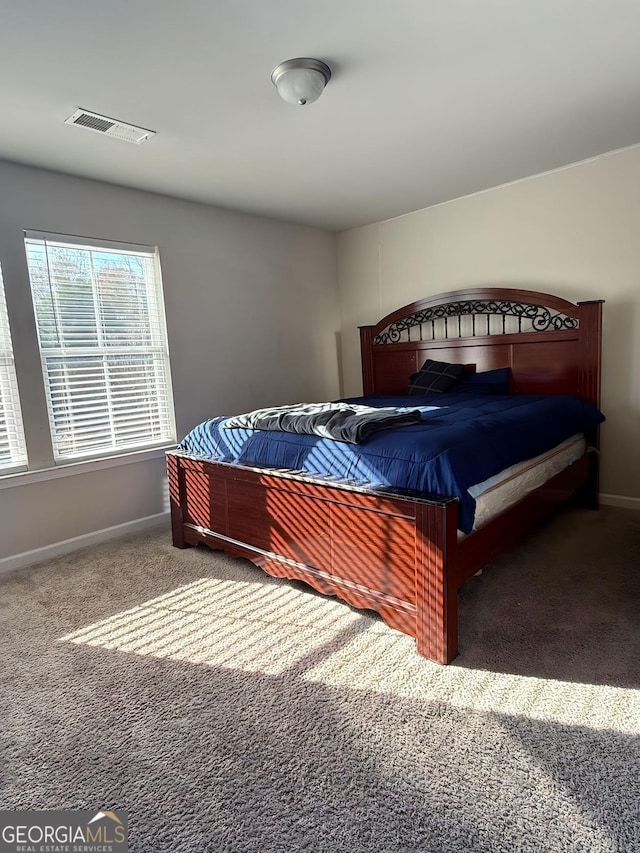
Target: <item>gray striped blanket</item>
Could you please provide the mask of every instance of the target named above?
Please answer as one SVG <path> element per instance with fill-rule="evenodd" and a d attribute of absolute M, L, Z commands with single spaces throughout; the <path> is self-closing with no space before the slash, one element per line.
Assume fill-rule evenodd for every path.
<path fill-rule="evenodd" d="M 406 426 L 418 423 L 421 419 L 420 410 L 391 408 L 377 408 L 338 402 L 328 403 L 297 404 L 256 410 L 249 413 L 229 418 L 224 423 L 224 427 L 263 430 L 276 430 L 301 434 L 311 434 L 340 441 L 358 444 L 362 442 L 373 433 L 381 430 Z"/>

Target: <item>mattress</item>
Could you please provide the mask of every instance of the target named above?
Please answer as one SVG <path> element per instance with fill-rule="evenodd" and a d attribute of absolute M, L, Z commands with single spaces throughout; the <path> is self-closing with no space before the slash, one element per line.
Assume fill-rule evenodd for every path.
<path fill-rule="evenodd" d="M 571 437 L 550 450 L 533 458 L 513 465 L 487 480 L 470 487 L 469 492 L 476 502 L 473 530 L 477 530 L 502 512 L 522 499 L 566 468 L 580 459 L 586 451 L 586 441 L 582 433 Z"/>

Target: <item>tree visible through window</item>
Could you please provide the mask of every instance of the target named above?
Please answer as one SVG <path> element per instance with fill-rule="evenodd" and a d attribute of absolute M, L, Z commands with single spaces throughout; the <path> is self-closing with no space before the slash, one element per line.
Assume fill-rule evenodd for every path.
<path fill-rule="evenodd" d="M 30 233 L 25 240 L 49 412 L 55 460 L 137 448 L 175 441 L 167 344 L 158 254 L 154 249 L 113 247 Z"/>

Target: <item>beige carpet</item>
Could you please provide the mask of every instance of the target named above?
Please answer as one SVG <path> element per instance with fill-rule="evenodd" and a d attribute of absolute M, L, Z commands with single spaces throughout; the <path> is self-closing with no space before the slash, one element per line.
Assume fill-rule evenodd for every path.
<path fill-rule="evenodd" d="M 128 812 L 132 851 L 287 853 L 291 851 L 378 851 L 624 853 L 640 850 L 639 812 L 640 654 L 639 606 L 640 514 L 605 508 L 598 513 L 572 509 L 556 517 L 465 587 L 461 596 L 461 656 L 445 669 L 416 657 L 412 640 L 390 630 L 377 619 L 295 585 L 273 581 L 250 564 L 203 549 L 174 550 L 164 529 L 98 546 L 0 578 L 1 725 L 0 806 L 6 808 L 122 808 Z"/>

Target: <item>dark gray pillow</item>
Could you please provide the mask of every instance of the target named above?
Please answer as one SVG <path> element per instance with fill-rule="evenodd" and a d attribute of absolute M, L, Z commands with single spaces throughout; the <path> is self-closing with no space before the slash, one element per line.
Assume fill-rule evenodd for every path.
<path fill-rule="evenodd" d="M 463 364 L 454 364 L 427 359 L 420 370 L 410 377 L 410 383 L 407 393 L 411 395 L 420 395 L 433 392 L 440 393 L 445 392 L 457 382 L 464 373 L 465 369 Z"/>

